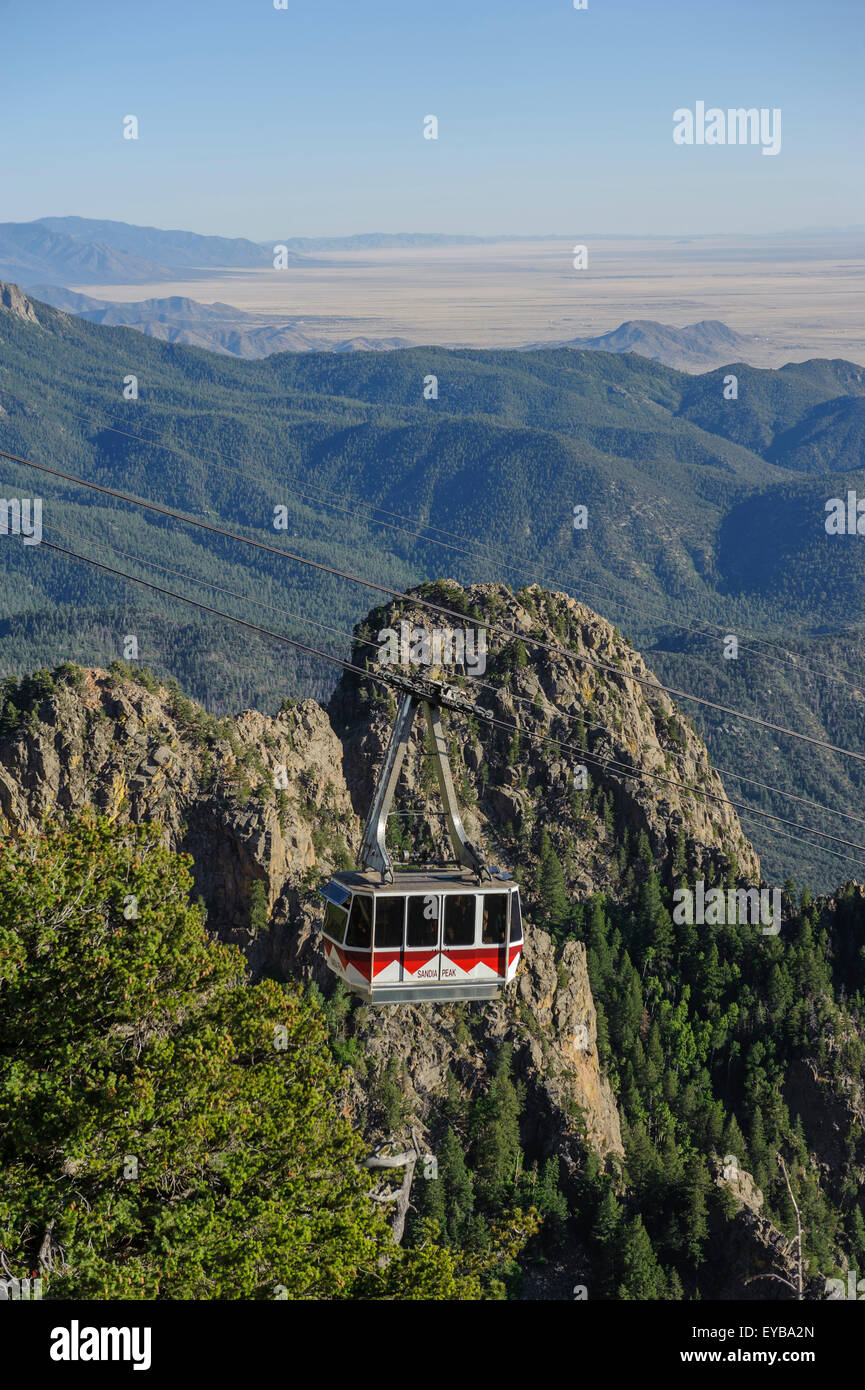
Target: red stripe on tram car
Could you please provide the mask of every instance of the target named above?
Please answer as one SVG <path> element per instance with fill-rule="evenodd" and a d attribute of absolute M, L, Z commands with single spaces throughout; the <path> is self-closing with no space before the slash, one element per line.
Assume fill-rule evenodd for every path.
<path fill-rule="evenodd" d="M 347 971 L 349 965 L 366 980 L 370 980 L 371 970 L 371 957 L 369 951 L 347 949 L 336 945 L 335 949 L 343 969 Z"/>
<path fill-rule="evenodd" d="M 439 948 L 437 947 L 420 951 L 406 948 L 402 958 L 404 967 L 412 976 L 419 970 L 429 965 L 439 954 Z"/>
<path fill-rule="evenodd" d="M 504 964 L 502 947 L 495 946 L 480 949 L 474 948 L 452 948 L 443 952 L 445 959 L 458 966 L 465 974 L 481 964 L 498 974 L 503 974 L 503 968 Z"/>
<path fill-rule="evenodd" d="M 376 946 L 374 953 L 373 962 L 373 979 L 383 971 L 395 963 L 399 965 L 402 954 L 401 949 L 384 949 Z"/>

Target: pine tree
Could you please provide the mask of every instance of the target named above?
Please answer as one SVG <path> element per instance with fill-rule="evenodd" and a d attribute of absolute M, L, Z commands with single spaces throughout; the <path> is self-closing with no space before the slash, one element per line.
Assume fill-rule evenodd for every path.
<path fill-rule="evenodd" d="M 452 1129 L 448 1128 L 443 1139 L 438 1156 L 438 1174 L 437 1185 L 442 1186 L 445 1230 L 451 1243 L 458 1244 L 472 1216 L 474 1209 L 474 1197 L 472 1177 L 466 1165 L 463 1147 Z"/>
<path fill-rule="evenodd" d="M 646 1058 L 646 1084 L 651 1095 L 658 1090 L 665 1066 L 665 1059 L 661 1039 L 661 1031 L 657 1019 L 651 1026 L 649 1035 Z"/>
<path fill-rule="evenodd" d="M 695 1154 L 688 1160 L 680 1189 L 683 1214 L 683 1253 L 692 1267 L 698 1270 L 703 1258 L 703 1247 L 708 1232 L 707 1195 L 712 1184 L 702 1158 Z"/>
<path fill-rule="evenodd" d="M 559 1186 L 560 1178 L 560 1167 L 558 1155 L 545 1160 L 536 1189 L 534 1204 L 544 1220 L 543 1234 L 547 1242 L 553 1246 L 560 1244 L 564 1238 L 568 1219 L 568 1203 Z"/>
<path fill-rule="evenodd" d="M 632 1129 L 626 1152 L 627 1169 L 630 1183 L 637 1195 L 644 1195 L 650 1189 L 658 1171 L 658 1158 L 642 1122 L 638 1122 Z"/>
<path fill-rule="evenodd" d="M 740 1128 L 734 1115 L 731 1115 L 728 1120 L 724 1129 L 721 1146 L 725 1160 L 727 1155 L 731 1154 L 735 1157 L 737 1164 L 741 1169 L 747 1167 L 747 1148 Z"/>
<path fill-rule="evenodd" d="M 600 1292 L 606 1296 L 611 1296 L 614 1291 L 617 1274 L 617 1262 L 619 1241 L 623 1220 L 622 1208 L 609 1184 L 600 1201 L 591 1232 L 591 1240 L 596 1252 L 596 1268 Z"/>
<path fill-rule="evenodd" d="M 249 923 L 251 932 L 255 935 L 267 930 L 269 918 L 267 888 L 261 880 L 256 879 L 251 883 L 249 895 Z"/>
<path fill-rule="evenodd" d="M 592 898 L 588 932 L 589 946 L 597 962 L 596 972 L 592 982 L 595 989 L 603 989 L 613 971 L 613 957 L 608 942 L 609 926 L 604 909 L 604 900 L 599 894 Z"/>
<path fill-rule="evenodd" d="M 436 1288 L 445 1297 L 480 1297 L 478 1276 L 462 1277 L 450 1254 L 429 1241 L 408 1260 L 394 1248 L 389 1222 L 370 1196 L 371 1175 L 362 1167 L 367 1150 L 336 1104 L 343 1077 L 331 1054 L 324 1015 L 314 996 L 294 984 L 248 983 L 240 950 L 208 938 L 192 895 L 189 861 L 168 851 L 159 826 L 129 827 L 87 814 L 66 827 L 51 822 L 33 839 L 0 841 L 0 1127 L 0 1246 L 17 1266 L 35 1268 L 45 1240 L 65 1253 L 46 1276 L 53 1299 L 271 1299 L 278 1285 L 289 1298 L 394 1297 Z"/>
<path fill-rule="evenodd" d="M 687 871 L 687 846 L 684 825 L 680 825 L 677 832 L 671 871 L 674 882 L 681 882 Z"/>
<path fill-rule="evenodd" d="M 569 901 L 563 869 L 547 832 L 543 829 L 541 837 L 537 878 L 538 894 L 544 919 L 553 927 L 561 927 L 568 916 Z"/>
<path fill-rule="evenodd" d="M 663 1296 L 665 1289 L 665 1279 L 654 1252 L 651 1240 L 643 1224 L 642 1219 L 639 1215 L 626 1227 L 621 1247 L 621 1277 L 617 1292 L 618 1298 L 624 1300 L 652 1300 Z"/>
<path fill-rule="evenodd" d="M 500 1210 L 515 1179 L 518 1159 L 521 1154 L 519 1124 L 521 1097 L 511 1078 L 512 1046 L 506 1045 L 500 1049 L 494 1077 L 486 1097 L 475 1105 L 473 1117 L 474 1150 L 477 1194 L 484 1204 L 495 1210 Z"/>
<path fill-rule="evenodd" d="M 755 1108 L 751 1122 L 751 1133 L 750 1152 L 755 1165 L 765 1166 L 768 1158 L 768 1147 L 765 1135 L 763 1116 L 760 1108 Z"/>
<path fill-rule="evenodd" d="M 853 1213 L 850 1225 L 850 1237 L 851 1253 L 858 1270 L 862 1272 L 861 1277 L 865 1277 L 865 1222 L 861 1208 L 858 1204 L 853 1207 Z"/>

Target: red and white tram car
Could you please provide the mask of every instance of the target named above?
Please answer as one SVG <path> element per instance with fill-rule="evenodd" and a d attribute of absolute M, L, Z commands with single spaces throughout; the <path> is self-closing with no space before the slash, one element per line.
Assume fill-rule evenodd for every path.
<path fill-rule="evenodd" d="M 523 943 L 519 890 L 511 876 L 495 873 L 491 880 L 479 883 L 476 876 L 464 868 L 451 871 L 397 874 L 394 883 L 381 883 L 374 872 L 341 872 L 321 890 L 327 904 L 323 928 L 323 942 L 329 967 L 354 992 L 373 1004 L 405 1002 L 428 1003 L 494 999 L 515 976 Z"/>
<path fill-rule="evenodd" d="M 489 867 L 482 850 L 468 840 L 459 811 L 440 714 L 441 706 L 481 717 L 490 717 L 459 691 L 429 680 L 390 677 L 404 692 L 366 821 L 357 870 L 337 873 L 321 891 L 327 905 L 321 933 L 328 966 L 351 989 L 371 1003 L 428 1003 L 495 999 L 516 974 L 524 940 L 518 886 L 510 875 Z M 448 831 L 456 861 L 455 869 L 395 873 L 386 843 L 387 820 L 417 709 L 425 711 Z"/>

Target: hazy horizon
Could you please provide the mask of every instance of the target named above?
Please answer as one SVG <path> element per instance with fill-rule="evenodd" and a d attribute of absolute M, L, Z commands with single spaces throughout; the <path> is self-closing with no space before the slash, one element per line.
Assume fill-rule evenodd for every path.
<path fill-rule="evenodd" d="M 536 232 L 469 231 L 456 227 L 434 230 L 424 227 L 385 228 L 364 226 L 348 230 L 334 230 L 311 233 L 300 230 L 290 233 L 287 240 L 345 240 L 364 237 L 396 237 L 419 236 L 468 239 L 494 242 L 565 241 L 576 235 L 572 230 Z M 603 231 L 580 229 L 581 237 L 596 240 L 648 241 L 732 239 L 829 236 L 865 232 L 865 222 L 859 223 L 789 227 L 750 232 L 623 232 L 608 228 Z M 227 233 L 216 227 L 133 222 L 119 216 L 54 210 L 31 217 L 5 217 L 4 223 L 22 224 L 60 219 L 77 219 L 83 221 L 102 221 L 160 231 L 251 241 L 258 245 L 268 246 L 286 237 L 284 233 L 261 237 L 242 232 Z"/>

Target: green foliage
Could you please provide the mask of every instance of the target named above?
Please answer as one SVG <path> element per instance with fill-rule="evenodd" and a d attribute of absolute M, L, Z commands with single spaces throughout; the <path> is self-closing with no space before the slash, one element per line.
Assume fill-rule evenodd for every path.
<path fill-rule="evenodd" d="M 499 1052 L 494 1075 L 487 1096 L 474 1103 L 469 1130 L 473 1144 L 478 1192 L 485 1205 L 501 1209 L 507 1193 L 515 1184 L 519 1158 L 521 1154 L 519 1120 L 523 1096 L 511 1078 L 512 1048 L 506 1044 Z"/>
<path fill-rule="evenodd" d="M 388 1132 L 396 1131 L 408 1117 L 409 1111 L 406 1095 L 404 1065 L 398 1064 L 395 1058 L 390 1058 L 380 1073 L 372 1089 L 372 1095 L 380 1110 L 384 1129 Z"/>
<path fill-rule="evenodd" d="M 637 1216 L 625 1229 L 621 1255 L 622 1275 L 617 1292 L 618 1300 L 651 1300 L 663 1296 L 664 1284 L 663 1275 L 654 1252 L 650 1238 L 643 1225 L 641 1217 Z"/>
<path fill-rule="evenodd" d="M 570 906 L 562 864 L 554 849 L 548 833 L 545 828 L 541 831 L 539 845 L 536 892 L 540 906 L 540 920 L 554 932 L 563 927 L 568 917 Z"/>
<path fill-rule="evenodd" d="M 249 917 L 250 929 L 255 935 L 267 930 L 269 923 L 269 909 L 267 889 L 263 881 L 259 880 L 253 880 L 249 893 Z"/>
<path fill-rule="evenodd" d="M 592 900 L 582 928 L 598 1019 L 598 1049 L 618 1096 L 626 1154 L 625 1201 L 592 1185 L 580 1223 L 594 1251 L 596 1275 L 604 1297 L 694 1297 L 713 1284 L 705 1253 L 713 1211 L 722 1223 L 736 1212 L 735 1200 L 715 1187 L 714 1178 L 727 1154 L 751 1174 L 766 1196 L 766 1214 L 790 1236 L 796 1220 L 775 1155 L 786 1153 L 794 1192 L 802 1210 L 807 1268 L 827 1273 L 839 1248 L 858 1249 L 862 1212 L 847 1198 L 839 1175 L 818 1187 L 802 1122 L 789 1112 L 783 1098 L 792 1067 L 818 1064 L 838 1077 L 861 1076 L 863 1061 L 857 1047 L 865 1010 L 862 942 L 865 938 L 865 895 L 851 887 L 828 909 L 803 894 L 798 908 L 788 899 L 782 936 L 771 937 L 744 923 L 691 928 L 673 926 L 668 909 L 669 892 L 651 866 L 648 844 L 643 842 L 639 880 L 629 900 L 617 905 L 600 896 Z M 848 1162 L 863 1162 L 862 1134 L 850 1135 Z"/>
<path fill-rule="evenodd" d="M 304 1298 L 481 1296 L 480 1278 L 428 1239 L 408 1253 L 394 1250 L 388 1225 L 369 1198 L 370 1178 L 361 1165 L 366 1149 L 337 1108 L 340 1075 L 330 1055 L 322 1008 L 313 993 L 268 981 L 249 987 L 238 950 L 207 939 L 199 911 L 191 904 L 188 862 L 165 849 L 157 827 L 126 828 L 86 817 L 65 830 L 50 823 L 40 838 L 0 844 L 0 1244 L 9 1268 L 34 1269 L 44 1241 L 52 1252 L 43 1274 L 51 1298 Z"/>

